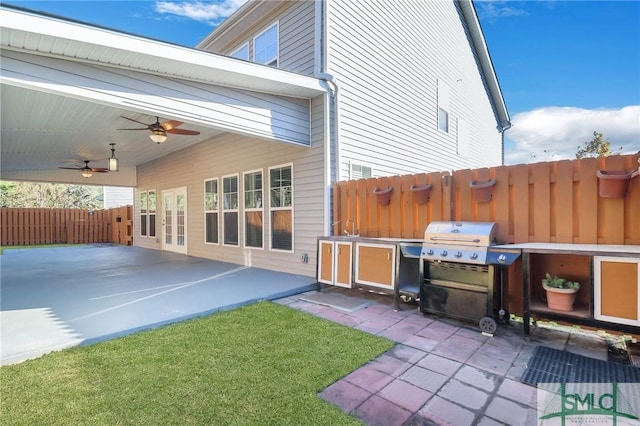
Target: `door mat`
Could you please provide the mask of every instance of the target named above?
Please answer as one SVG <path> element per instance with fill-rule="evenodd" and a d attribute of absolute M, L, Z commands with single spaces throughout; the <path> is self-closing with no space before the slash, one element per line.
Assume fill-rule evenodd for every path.
<path fill-rule="evenodd" d="M 316 292 L 314 293 L 305 295 L 299 299 L 301 300 L 312 303 L 328 306 L 346 312 L 353 312 L 363 308 L 371 304 L 371 302 L 367 300 L 355 297 L 352 297 L 339 294 L 334 294 L 322 292 Z"/>
<path fill-rule="evenodd" d="M 613 362 L 609 362 L 583 356 L 543 346 L 538 346 L 531 357 L 521 379 L 523 383 L 536 386 L 540 383 L 640 383 L 640 368 Z"/>

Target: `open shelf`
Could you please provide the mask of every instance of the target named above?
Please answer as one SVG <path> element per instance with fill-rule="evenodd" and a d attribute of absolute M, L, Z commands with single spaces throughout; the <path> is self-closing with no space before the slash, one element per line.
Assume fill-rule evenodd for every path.
<path fill-rule="evenodd" d="M 570 317 L 582 319 L 588 319 L 592 318 L 588 303 L 575 302 L 574 309 L 575 310 L 566 312 L 550 309 L 544 301 L 537 299 L 532 299 L 530 302 L 530 311 L 542 317 L 557 318 L 560 316 L 569 318 Z"/>

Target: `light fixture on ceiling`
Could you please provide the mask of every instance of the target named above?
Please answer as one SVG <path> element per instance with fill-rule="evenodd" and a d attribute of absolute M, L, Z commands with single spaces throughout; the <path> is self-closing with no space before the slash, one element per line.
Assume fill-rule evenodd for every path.
<path fill-rule="evenodd" d="M 118 158 L 115 157 L 115 143 L 110 143 L 111 147 L 111 156 L 108 160 L 108 170 L 111 172 L 115 172 L 119 171 L 119 162 Z"/>
<path fill-rule="evenodd" d="M 165 130 L 155 129 L 153 131 L 152 129 L 152 134 L 150 135 L 150 139 L 158 144 L 160 144 L 166 141 L 167 137 Z"/>
<path fill-rule="evenodd" d="M 82 171 L 82 176 L 86 178 L 90 178 L 92 175 L 93 174 L 91 169 L 88 165 L 83 168 Z"/>

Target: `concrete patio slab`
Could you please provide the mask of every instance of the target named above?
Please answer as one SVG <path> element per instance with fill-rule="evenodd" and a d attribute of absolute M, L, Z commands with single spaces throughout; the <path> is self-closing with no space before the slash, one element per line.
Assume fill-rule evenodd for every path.
<path fill-rule="evenodd" d="M 261 300 L 272 300 L 315 289 L 315 278 L 282 273 L 171 253 L 128 246 L 104 245 L 83 245 L 81 246 L 6 250 L 1 257 L 0 318 L 0 357 L 2 365 L 15 363 L 59 349 L 94 343 L 186 319 L 231 309 Z"/>

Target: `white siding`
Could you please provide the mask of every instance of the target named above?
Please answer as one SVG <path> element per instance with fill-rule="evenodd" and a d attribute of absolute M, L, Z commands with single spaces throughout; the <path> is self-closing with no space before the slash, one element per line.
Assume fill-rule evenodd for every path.
<path fill-rule="evenodd" d="M 254 49 L 253 38 L 273 24 L 279 22 L 279 68 L 303 74 L 310 75 L 314 74 L 315 1 L 299 1 L 269 2 L 244 16 L 238 25 L 216 35 L 207 45 L 207 50 L 217 53 L 229 55 L 247 42 L 249 46 L 249 57 L 252 58 Z"/>
<path fill-rule="evenodd" d="M 496 120 L 469 40 L 455 2 L 442 1 L 376 2 L 361 0 L 334 0 L 329 2 L 329 53 L 328 72 L 336 76 L 339 88 L 340 122 L 340 179 L 348 178 L 348 161 L 373 167 L 374 176 L 499 165 L 501 161 L 501 137 L 496 128 Z M 437 83 L 440 78 L 449 88 L 449 133 L 437 130 Z M 468 155 L 462 156 L 457 153 L 457 119 L 467 122 L 469 140 Z"/>
<path fill-rule="evenodd" d="M 134 205 L 134 193 L 133 188 L 119 187 L 105 186 L 103 189 L 103 200 L 104 208 L 106 209 L 129 205 Z"/>
<path fill-rule="evenodd" d="M 284 143 L 265 141 L 236 134 L 227 133 L 202 143 L 187 148 L 139 167 L 136 197 L 140 191 L 155 189 L 159 195 L 166 189 L 187 186 L 188 233 L 187 238 L 189 255 L 256 267 L 310 276 L 315 276 L 316 238 L 323 234 L 324 207 L 323 126 L 322 97 L 312 100 L 312 144 L 310 148 L 299 147 Z M 294 181 L 294 253 L 273 252 L 267 249 L 263 250 L 244 248 L 241 243 L 239 247 L 204 244 L 204 180 L 217 177 L 221 186 L 221 176 L 262 169 L 265 177 L 265 195 L 268 188 L 268 167 L 289 163 L 293 163 Z M 157 238 L 148 238 L 135 235 L 134 244 L 138 246 L 160 249 L 162 236 L 162 200 L 158 196 Z M 265 236 L 269 235 L 268 209 L 264 209 Z M 134 229 L 139 230 L 139 212 L 136 204 Z M 304 264 L 301 260 L 304 253 L 308 254 L 309 262 Z M 244 241 L 243 228 L 241 224 L 239 242 Z M 241 202 L 239 216 L 242 222 L 243 212 Z M 268 247 L 268 238 L 265 238 L 265 247 Z M 244 188 L 240 182 L 240 192 Z"/>

